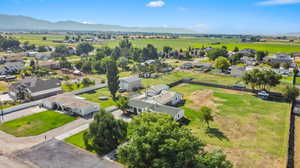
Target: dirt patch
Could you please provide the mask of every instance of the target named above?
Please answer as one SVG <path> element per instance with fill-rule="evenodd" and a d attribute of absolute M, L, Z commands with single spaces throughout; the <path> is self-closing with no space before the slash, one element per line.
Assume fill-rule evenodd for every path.
<path fill-rule="evenodd" d="M 213 91 L 211 90 L 200 90 L 202 91 L 197 91 L 192 93 L 191 96 L 190 96 L 186 98 L 192 102 L 192 103 L 188 105 L 191 108 L 197 110 L 202 107 L 205 106 L 212 107 L 210 108 L 215 108 L 217 106 L 214 102 Z"/>
<path fill-rule="evenodd" d="M 284 160 L 281 158 L 275 157 L 270 155 L 270 154 L 263 152 L 258 149 L 249 150 L 249 149 L 229 148 L 223 148 L 210 145 L 205 146 L 205 150 L 209 151 L 218 150 L 220 149 L 224 151 L 228 160 L 230 160 L 232 164 L 233 162 L 234 167 L 249 168 L 280 168 L 285 166 L 284 164 Z"/>

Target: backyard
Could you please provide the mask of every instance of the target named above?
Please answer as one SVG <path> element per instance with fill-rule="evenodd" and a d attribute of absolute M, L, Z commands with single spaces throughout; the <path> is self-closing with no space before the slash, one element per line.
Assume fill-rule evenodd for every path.
<path fill-rule="evenodd" d="M 24 117 L 14 120 L 6 122 L 0 125 L 0 130 L 15 136 L 18 137 L 34 136 L 39 135 L 48 131 L 52 129 L 57 128 L 72 121 L 76 120 L 76 118 L 71 116 L 66 115 L 58 112 L 48 110 L 48 111 L 41 112 L 39 113 Z"/>
<path fill-rule="evenodd" d="M 289 123 L 289 113 L 290 105 L 285 102 L 268 101 L 262 100 L 249 93 L 243 93 L 238 91 L 234 91 L 194 85 L 182 84 L 171 89 L 182 94 L 183 94 L 186 102 L 182 108 L 185 109 L 185 115 L 191 122 L 186 126 L 192 129 L 193 134 L 207 144 L 207 150 L 222 148 L 226 152 L 229 159 L 233 161 L 236 167 L 267 167 L 280 167 L 284 166 L 287 150 L 288 133 Z M 201 123 L 199 111 L 201 106 L 208 106 L 212 108 L 214 112 L 214 121 L 209 129 L 205 125 Z"/>
<path fill-rule="evenodd" d="M 92 92 L 86 93 L 79 95 L 79 96 L 84 98 L 88 100 L 89 101 L 95 102 L 100 104 L 100 108 L 104 108 L 104 109 L 108 107 L 116 105 L 115 104 L 115 103 L 112 99 L 111 95 L 108 89 L 109 88 L 103 88 Z M 98 98 L 102 96 L 107 96 L 108 98 L 108 100 L 98 100 L 100 99 Z"/>

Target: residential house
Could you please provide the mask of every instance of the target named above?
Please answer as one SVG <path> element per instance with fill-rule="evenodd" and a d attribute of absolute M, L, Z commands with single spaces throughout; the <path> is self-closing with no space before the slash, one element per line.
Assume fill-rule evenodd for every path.
<path fill-rule="evenodd" d="M 278 53 L 272 56 L 268 56 L 264 58 L 266 59 L 263 60 L 273 63 L 281 63 L 279 64 L 285 63 L 289 63 L 289 64 L 293 63 L 293 59 L 290 54 L 280 53 Z"/>
<path fill-rule="evenodd" d="M 252 49 L 244 49 L 237 52 L 238 53 L 239 53 L 243 55 L 243 56 L 252 57 L 256 54 L 256 50 Z"/>
<path fill-rule="evenodd" d="M 139 114 L 143 112 L 154 112 L 168 114 L 172 116 L 175 120 L 179 120 L 183 118 L 184 116 L 184 110 L 180 108 L 176 108 L 171 106 L 164 105 L 156 103 L 153 103 L 137 99 L 131 99 L 128 104 L 129 108 L 128 111 L 138 115 Z"/>
<path fill-rule="evenodd" d="M 76 96 L 70 93 L 64 93 L 66 94 L 62 94 L 50 97 L 44 100 L 43 101 L 41 105 L 43 107 L 53 110 L 59 110 L 68 113 L 68 114 L 77 115 L 84 117 L 91 117 L 94 112 L 98 112 L 100 109 L 100 107 L 98 103 L 91 102 L 83 99 L 83 98 Z"/>
<path fill-rule="evenodd" d="M 38 65 L 43 68 L 55 70 L 60 69 L 60 66 L 59 62 L 55 61 L 49 61 L 51 60 L 47 61 L 40 61 L 39 60 Z"/>
<path fill-rule="evenodd" d="M 5 64 L 0 66 L 0 75 L 12 75 L 17 74 L 23 69 L 24 65 L 24 63 L 22 62 L 6 62 Z"/>
<path fill-rule="evenodd" d="M 159 94 L 155 96 L 147 98 L 149 97 L 147 97 L 145 98 L 151 101 L 155 101 L 157 103 L 165 105 L 175 105 L 183 101 L 183 96 L 180 94 L 176 92 L 170 91 L 162 90 L 160 94 Z"/>
<path fill-rule="evenodd" d="M 9 95 L 14 99 L 23 98 L 29 100 L 36 100 L 45 98 L 51 96 L 63 93 L 63 91 L 61 88 L 61 84 L 60 80 L 56 79 L 51 79 L 45 80 L 34 77 L 30 77 L 32 78 L 26 78 L 22 80 L 10 85 L 9 88 Z M 19 96 L 22 95 L 22 97 Z"/>
<path fill-rule="evenodd" d="M 254 57 L 244 56 L 240 59 L 242 63 L 247 65 L 250 66 L 254 66 L 258 64 L 255 58 Z"/>
<path fill-rule="evenodd" d="M 36 55 L 35 56 L 36 59 L 41 60 L 49 60 L 52 56 L 51 52 L 45 52 L 43 53 L 39 53 Z"/>
<path fill-rule="evenodd" d="M 231 71 L 230 72 L 231 76 L 238 77 L 240 77 L 244 75 L 246 71 L 246 67 L 244 66 L 231 66 Z"/>
<path fill-rule="evenodd" d="M 141 80 L 138 76 L 131 76 L 129 77 L 122 78 L 118 81 L 120 81 L 120 84 L 119 85 L 121 90 L 125 90 L 129 91 L 141 88 L 142 87 Z"/>
<path fill-rule="evenodd" d="M 170 87 L 168 85 L 164 84 L 159 84 L 161 85 L 156 85 L 151 87 L 146 90 L 145 95 L 148 96 L 152 96 L 150 97 L 158 95 L 163 91 L 166 90 L 164 91 L 168 91 Z"/>

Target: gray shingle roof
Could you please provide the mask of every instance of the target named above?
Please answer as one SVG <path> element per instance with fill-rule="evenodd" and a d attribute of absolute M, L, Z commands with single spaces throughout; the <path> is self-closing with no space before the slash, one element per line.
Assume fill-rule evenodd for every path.
<path fill-rule="evenodd" d="M 59 79 L 51 79 L 45 80 L 39 79 L 35 77 L 31 78 L 26 78 L 17 83 L 13 84 L 12 87 L 15 87 L 19 85 L 23 85 L 29 89 L 32 93 L 42 91 L 51 89 L 60 87 L 61 85 L 61 83 Z"/>

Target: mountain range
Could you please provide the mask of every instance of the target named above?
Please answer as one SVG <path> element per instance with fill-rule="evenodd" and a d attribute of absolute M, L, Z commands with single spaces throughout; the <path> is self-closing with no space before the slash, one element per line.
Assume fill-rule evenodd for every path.
<path fill-rule="evenodd" d="M 9 31 L 7 30 L 14 31 L 20 30 L 39 31 L 97 31 L 130 32 L 142 32 L 165 33 L 169 33 L 192 34 L 197 32 L 189 29 L 182 28 L 156 27 L 128 27 L 116 25 L 96 24 L 92 24 L 84 23 L 73 21 L 63 21 L 53 22 L 45 20 L 36 19 L 31 17 L 26 16 L 14 15 L 8 15 L 0 14 L 0 30 Z"/>

